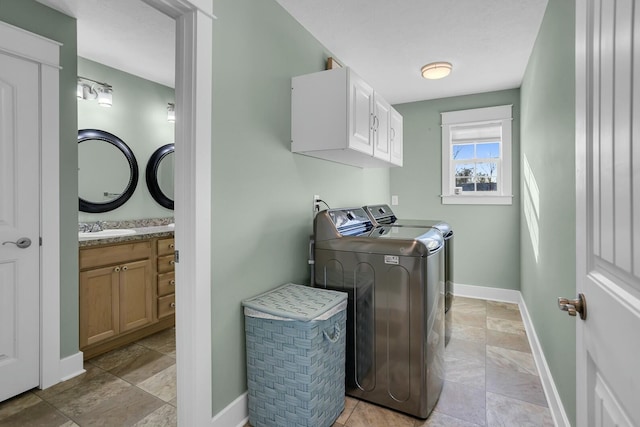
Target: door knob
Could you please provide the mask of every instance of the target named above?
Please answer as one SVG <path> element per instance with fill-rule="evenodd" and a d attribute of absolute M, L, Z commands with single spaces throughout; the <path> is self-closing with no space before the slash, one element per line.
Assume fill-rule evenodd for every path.
<path fill-rule="evenodd" d="M 579 312 L 581 320 L 585 320 L 587 317 L 587 305 L 585 295 L 579 292 L 577 299 L 570 299 L 558 297 L 558 306 L 560 310 L 565 311 L 571 316 L 575 316 Z"/>
<path fill-rule="evenodd" d="M 10 244 L 14 244 L 15 245 L 19 248 L 28 248 L 31 244 L 32 243 L 30 239 L 26 237 L 21 237 L 23 238 L 19 238 L 16 242 L 8 241 L 3 242 L 2 245 Z"/>

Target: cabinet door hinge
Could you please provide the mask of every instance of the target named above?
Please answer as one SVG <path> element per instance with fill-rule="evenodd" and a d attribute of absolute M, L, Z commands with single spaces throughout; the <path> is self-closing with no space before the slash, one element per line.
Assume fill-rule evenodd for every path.
<path fill-rule="evenodd" d="M 42 237 L 39 237 L 39 246 L 42 246 Z"/>
<path fill-rule="evenodd" d="M 179 252 L 177 249 L 174 253 L 174 257 L 175 263 L 179 263 Z"/>

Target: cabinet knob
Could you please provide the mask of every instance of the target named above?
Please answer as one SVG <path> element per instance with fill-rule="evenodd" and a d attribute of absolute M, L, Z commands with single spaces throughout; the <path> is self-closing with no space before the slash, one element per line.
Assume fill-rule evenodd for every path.
<path fill-rule="evenodd" d="M 170 280 L 169 284 L 172 286 L 175 286 L 175 280 Z"/>
<path fill-rule="evenodd" d="M 176 306 L 175 302 L 171 302 L 170 305 L 171 308 L 175 308 Z"/>
<path fill-rule="evenodd" d="M 172 249 L 176 248 L 175 247 L 175 245 L 176 244 L 173 243 L 169 244 L 169 248 Z"/>
<path fill-rule="evenodd" d="M 170 265 L 174 266 L 175 264 L 175 260 L 170 260 L 169 263 Z"/>
<path fill-rule="evenodd" d="M 126 265 L 122 267 L 123 272 L 124 271 L 127 271 L 128 269 L 128 268 Z"/>
<path fill-rule="evenodd" d="M 114 268 L 114 272 L 120 272 L 121 268 L 118 266 Z"/>

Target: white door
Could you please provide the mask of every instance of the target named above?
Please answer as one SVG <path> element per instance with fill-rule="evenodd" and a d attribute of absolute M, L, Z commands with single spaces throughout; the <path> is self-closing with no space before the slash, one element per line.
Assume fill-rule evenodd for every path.
<path fill-rule="evenodd" d="M 39 279 L 39 196 L 39 75 L 39 65 L 0 52 L 0 305 L 0 401 L 39 385 Z M 25 239 L 31 240 L 30 246 Z"/>
<path fill-rule="evenodd" d="M 577 320 L 577 426 L 640 426 L 640 72 L 640 4 L 634 0 L 578 0 L 576 4 L 576 80 L 577 260 L 577 290 L 587 297 L 587 320 Z"/>

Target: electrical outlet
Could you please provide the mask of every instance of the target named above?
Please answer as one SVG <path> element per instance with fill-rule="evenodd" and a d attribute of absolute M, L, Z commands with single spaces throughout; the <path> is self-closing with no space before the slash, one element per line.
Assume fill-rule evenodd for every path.
<path fill-rule="evenodd" d="M 313 203 L 312 208 L 313 216 L 320 211 L 320 204 L 317 202 L 320 200 L 320 196 L 318 195 L 314 195 L 313 198 Z"/>
<path fill-rule="evenodd" d="M 398 196 L 396 195 L 392 195 L 391 198 L 391 202 L 392 206 L 397 206 L 399 204 L 398 200 Z"/>

